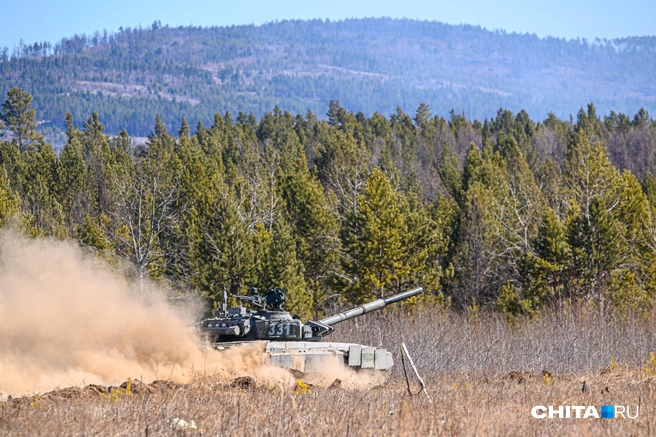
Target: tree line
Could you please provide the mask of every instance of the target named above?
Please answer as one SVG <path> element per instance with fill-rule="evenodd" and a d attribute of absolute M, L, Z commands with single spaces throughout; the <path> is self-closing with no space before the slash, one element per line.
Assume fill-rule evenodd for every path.
<path fill-rule="evenodd" d="M 489 31 L 476 26 L 456 26 L 435 22 L 379 18 L 336 21 L 310 20 L 289 20 L 257 26 L 199 27 L 169 27 L 157 22 L 144 28 L 121 28 L 118 32 L 77 35 L 51 43 L 20 44 L 12 51 L 0 48 L 0 94 L 4 95 L 10 88 L 19 87 L 33 95 L 40 114 L 40 130 L 51 138 L 61 132 L 67 109 L 80 121 L 97 111 L 109 133 L 116 134 L 125 128 L 132 136 L 146 137 L 152 128 L 153 114 L 159 114 L 169 130 L 177 130 L 182 116 L 211 125 L 217 108 L 230 111 L 234 118 L 244 108 L 252 110 L 258 119 L 277 105 L 293 113 L 323 113 L 330 100 L 339 100 L 345 108 L 360 110 L 370 117 L 374 112 L 393 113 L 397 105 L 411 112 L 422 102 L 430 104 L 434 111 L 446 115 L 451 108 L 480 120 L 494 115 L 499 106 L 518 112 L 521 108 L 542 119 L 551 111 L 563 118 L 584 102 L 592 100 L 605 111 L 634 112 L 642 105 L 653 112 L 653 96 L 656 91 L 653 72 L 656 67 L 656 37 L 637 37 L 593 42 Z"/>
<path fill-rule="evenodd" d="M 58 154 L 36 130 L 36 114 L 29 94 L 16 88 L 10 90 L 0 112 L 0 222 L 20 227 L 26 234 L 75 240 L 117 266 L 128 267 L 132 277 L 165 282 L 178 292 L 197 292 L 218 305 L 224 284 L 232 295 L 243 294 L 249 287 L 286 289 L 289 309 L 305 317 L 320 313 L 327 302 L 359 303 L 421 285 L 427 290 L 422 300 L 462 310 L 497 309 L 512 319 L 589 301 L 604 312 L 646 313 L 653 304 L 656 273 L 656 176 L 656 124 L 643 109 L 633 116 L 613 113 L 600 119 L 592 103 L 573 120 L 563 121 L 552 115 L 537 124 L 523 111 L 517 114 L 504 110 L 483 123 L 452 112 L 449 119 L 432 114 L 427 104 L 420 105 L 413 117 L 399 109 L 389 117 L 347 112 L 336 100 L 330 103 L 325 121 L 311 113 L 294 115 L 276 108 L 258 120 L 253 114 L 215 114 L 212 125 L 197 124 L 194 135 L 184 117 L 177 132 L 170 133 L 158 115 L 146 145 L 134 146 L 126 130 L 110 136 L 95 111 L 79 126 L 70 113 L 65 114 L 66 144 Z"/>

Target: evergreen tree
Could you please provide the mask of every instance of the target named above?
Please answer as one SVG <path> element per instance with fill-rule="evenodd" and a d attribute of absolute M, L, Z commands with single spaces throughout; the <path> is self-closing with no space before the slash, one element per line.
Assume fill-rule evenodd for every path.
<path fill-rule="evenodd" d="M 226 187 L 221 187 L 223 193 L 210 205 L 205 205 L 211 209 L 201 216 L 200 229 L 200 238 L 192 240 L 192 261 L 195 273 L 195 282 L 206 295 L 213 301 L 217 303 L 221 301 L 222 286 L 226 287 L 232 296 L 243 294 L 252 286 L 256 286 L 254 267 L 265 260 L 255 259 L 254 246 L 254 234 L 241 219 L 240 203 L 233 193 Z"/>
<path fill-rule="evenodd" d="M 12 190 L 4 168 L 0 168 L 0 227 L 5 226 L 12 217 L 19 213 L 20 209 L 20 200 Z"/>
<path fill-rule="evenodd" d="M 43 141 L 43 136 L 36 131 L 36 110 L 31 108 L 32 102 L 32 96 L 19 88 L 11 88 L 7 94 L 7 99 L 2 105 L 0 113 L 0 119 L 11 133 L 13 137 L 12 141 L 21 153 L 26 151 Z"/>
<path fill-rule="evenodd" d="M 423 129 L 427 126 L 428 122 L 431 117 L 430 106 L 427 104 L 422 102 L 417 109 L 414 121 L 419 128 Z"/>
<path fill-rule="evenodd" d="M 581 207 L 581 212 L 588 221 L 591 210 L 591 206 L 594 198 L 599 198 L 609 210 L 615 208 L 620 201 L 621 193 L 621 186 L 618 172 L 612 165 L 605 150 L 599 142 L 592 144 L 588 139 L 584 128 L 577 132 L 567 148 L 564 165 L 566 182 L 574 201 Z"/>
<path fill-rule="evenodd" d="M 27 164 L 23 158 L 18 148 L 14 146 L 8 141 L 0 142 L 0 162 L 6 173 L 10 184 L 12 188 L 17 194 L 22 195 L 24 192 L 24 186 L 28 171 Z"/>
<path fill-rule="evenodd" d="M 68 143 L 65 145 L 60 154 L 57 169 L 57 177 L 58 185 L 57 189 L 58 197 L 61 201 L 66 217 L 69 233 L 72 234 L 75 224 L 80 223 L 82 219 L 80 215 L 83 211 L 83 200 L 82 196 L 86 186 L 86 168 L 80 145 L 76 136 L 72 136 Z"/>
<path fill-rule="evenodd" d="M 316 307 L 320 300 L 328 295 L 330 284 L 339 270 L 339 240 L 338 233 L 339 225 L 337 217 L 330 208 L 323 188 L 315 176 L 311 174 L 307 167 L 304 149 L 291 137 L 286 141 L 283 151 L 280 188 L 286 208 L 286 216 L 292 227 L 296 242 L 296 255 L 305 268 L 305 281 L 312 290 L 312 308 Z"/>
<path fill-rule="evenodd" d="M 77 135 L 82 143 L 82 147 L 81 151 L 87 168 L 87 178 L 88 188 L 87 197 L 92 208 L 90 212 L 91 217 L 95 218 L 100 226 L 102 214 L 112 209 L 113 203 L 110 193 L 111 189 L 107 174 L 110 161 L 110 152 L 108 139 L 104 133 L 105 127 L 100 121 L 97 113 L 93 112 L 89 118 L 84 122 L 84 130 Z"/>
<path fill-rule="evenodd" d="M 548 207 L 542 217 L 534 244 L 535 256 L 529 256 L 526 260 L 527 274 L 526 278 L 528 295 L 531 300 L 531 307 L 537 308 L 546 304 L 553 304 L 557 307 L 563 304 L 565 300 L 573 297 L 568 293 L 572 288 L 570 284 L 572 277 L 572 250 L 568 242 L 566 225 L 557 216 L 553 210 Z"/>
<path fill-rule="evenodd" d="M 385 175 L 375 168 L 362 194 L 358 196 L 359 210 L 349 214 L 342 233 L 342 238 L 347 256 L 344 267 L 350 278 L 353 297 L 358 301 L 365 301 L 375 297 L 379 298 L 391 294 L 392 290 L 397 290 L 411 272 L 411 268 L 406 262 L 408 248 L 404 246 L 407 230 L 407 205 L 401 197 L 395 193 Z"/>
<path fill-rule="evenodd" d="M 621 226 L 607 209 L 602 198 L 594 197 L 590 205 L 588 215 L 578 211 L 578 207 L 574 205 L 571 212 L 568 227 L 568 240 L 571 247 L 575 272 L 578 284 L 572 297 L 577 299 L 586 298 L 594 298 L 598 303 L 603 303 L 609 293 L 608 284 L 613 270 L 619 267 L 627 260 L 628 248 Z"/>
<path fill-rule="evenodd" d="M 287 297 L 286 309 L 295 313 L 305 319 L 311 318 L 314 305 L 313 294 L 308 288 L 304 279 L 303 264 L 297 259 L 294 239 L 289 226 L 284 219 L 279 219 L 276 223 L 268 241 L 268 247 L 265 248 L 266 257 L 263 261 L 256 258 L 256 262 L 265 262 L 266 266 L 262 271 L 263 275 L 259 279 L 258 284 L 264 284 L 263 288 L 279 287 L 286 291 Z"/>
<path fill-rule="evenodd" d="M 333 209 L 340 214 L 351 213 L 358 211 L 358 196 L 366 184 L 369 171 L 368 162 L 369 155 L 367 151 L 359 147 L 354 139 L 341 131 L 329 130 L 324 130 L 318 135 L 322 144 L 318 151 L 319 155 L 316 162 L 316 169 L 320 182 L 330 191 L 337 203 L 333 203 Z"/>
<path fill-rule="evenodd" d="M 29 232 L 34 235 L 54 236 L 58 238 L 65 238 L 67 234 L 65 226 L 64 212 L 62 206 L 57 199 L 57 156 L 50 145 L 40 145 L 38 149 L 25 152 L 22 156 L 26 165 L 26 175 L 23 187 L 23 192 L 21 197 L 23 201 L 23 210 L 27 215 L 29 223 Z"/>

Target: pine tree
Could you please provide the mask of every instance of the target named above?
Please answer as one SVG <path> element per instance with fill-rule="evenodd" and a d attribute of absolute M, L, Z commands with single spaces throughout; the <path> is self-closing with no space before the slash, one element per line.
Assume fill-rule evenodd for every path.
<path fill-rule="evenodd" d="M 26 179 L 28 176 L 28 167 L 17 147 L 13 146 L 9 141 L 2 141 L 0 144 L 0 164 L 4 169 L 8 178 L 12 190 L 20 195 L 24 194 L 25 184 Z"/>
<path fill-rule="evenodd" d="M 31 149 L 37 144 L 43 142 L 43 136 L 36 131 L 36 110 L 31 108 L 32 100 L 32 96 L 28 93 L 23 91 L 19 88 L 11 88 L 7 94 L 7 99 L 2 105 L 0 115 L 0 119 L 4 124 L 6 129 L 10 130 L 13 136 L 13 142 L 21 153 Z"/>
<path fill-rule="evenodd" d="M 20 200 L 12 190 L 4 168 L 0 167 L 0 227 L 4 227 L 12 217 L 20 212 Z"/>
<path fill-rule="evenodd" d="M 368 164 L 369 152 L 359 147 L 355 139 L 340 131 L 332 130 L 319 132 L 319 138 L 322 144 L 318 151 L 318 155 L 316 163 L 316 171 L 319 179 L 323 186 L 333 194 L 337 204 L 332 205 L 333 209 L 340 214 L 352 213 L 358 211 L 358 196 L 366 184 L 369 172 Z"/>
<path fill-rule="evenodd" d="M 162 238 L 162 249 L 165 254 L 165 273 L 167 277 L 188 286 L 191 281 L 193 265 L 191 250 L 201 237 L 201 226 L 203 206 L 216 197 L 209 191 L 215 189 L 215 184 L 208 178 L 206 159 L 196 138 L 190 136 L 188 125 L 183 117 L 178 143 L 168 165 L 167 172 L 171 172 L 171 179 L 177 182 L 177 191 L 172 209 L 175 216 L 179 218 L 178 225 L 165 228 Z"/>
<path fill-rule="evenodd" d="M 29 232 L 34 235 L 54 236 L 58 238 L 65 238 L 67 235 L 64 212 L 62 206 L 57 199 L 57 156 L 51 145 L 39 145 L 38 149 L 27 151 L 22 156 L 26 165 L 26 175 L 22 193 L 23 209 L 27 216 L 30 223 Z"/>
<path fill-rule="evenodd" d="M 642 184 L 643 191 L 651 205 L 656 206 L 656 178 L 649 170 L 645 175 L 643 179 Z"/>
<path fill-rule="evenodd" d="M 407 216 L 407 229 L 404 235 L 404 245 L 407 249 L 407 257 L 405 261 L 410 266 L 410 272 L 408 276 L 397 282 L 395 292 L 401 292 L 409 288 L 419 285 L 425 289 L 424 300 L 436 300 L 445 305 L 441 282 L 444 276 L 443 263 L 450 245 L 450 225 L 454 215 L 453 206 L 442 197 L 425 206 L 415 195 L 410 195 L 409 200 L 409 212 Z"/>
<path fill-rule="evenodd" d="M 343 127 L 344 120 L 346 113 L 345 109 L 341 107 L 338 101 L 331 100 L 329 103 L 329 109 L 327 113 L 328 121 L 328 125 L 336 127 L 342 125 Z"/>
<path fill-rule="evenodd" d="M 609 293 L 608 286 L 613 270 L 620 267 L 629 259 L 628 248 L 622 227 L 608 210 L 603 200 L 598 197 L 594 197 L 590 205 L 588 213 L 579 212 L 578 207 L 574 206 L 571 211 L 568 226 L 568 241 L 572 249 L 573 261 L 575 272 L 579 285 L 574 298 L 594 298 L 597 302 L 602 303 Z"/>
<path fill-rule="evenodd" d="M 315 303 L 313 293 L 308 288 L 304 278 L 303 264 L 297 259 L 295 244 L 291 229 L 284 219 L 279 219 L 275 224 L 270 242 L 268 264 L 266 271 L 266 276 L 260 279 L 260 283 L 266 283 L 266 288 L 277 287 L 281 288 L 287 293 L 287 300 L 286 309 L 295 313 L 305 319 L 311 318 Z"/>
<path fill-rule="evenodd" d="M 350 275 L 352 283 L 351 288 L 355 299 L 359 301 L 369 300 L 373 297 L 382 297 L 399 288 L 399 283 L 412 272 L 410 266 L 405 262 L 407 258 L 407 249 L 404 245 L 407 231 L 407 206 L 401 197 L 394 192 L 388 180 L 381 171 L 375 169 L 362 194 L 358 196 L 359 208 L 357 212 L 348 214 L 342 236 L 347 257 L 345 261 L 345 270 Z"/>
<path fill-rule="evenodd" d="M 455 290 L 451 290 L 452 297 L 457 305 L 464 308 L 474 300 L 478 305 L 491 303 L 495 298 L 496 291 L 508 278 L 503 277 L 494 279 L 502 279 L 503 283 L 495 283 L 491 274 L 497 266 L 505 266 L 496 260 L 494 254 L 498 253 L 493 236 L 499 233 L 499 225 L 490 214 L 490 202 L 493 198 L 480 182 L 472 182 L 465 195 L 463 208 L 460 214 L 455 240 L 455 253 L 452 259 L 455 269 L 455 276 L 452 286 Z"/>
<path fill-rule="evenodd" d="M 232 296 L 243 294 L 252 286 L 256 286 L 255 267 L 265 261 L 255 259 L 254 234 L 240 218 L 240 203 L 233 192 L 227 187 L 219 187 L 221 194 L 210 204 L 200 204 L 201 210 L 199 228 L 199 238 L 192 240 L 192 255 L 191 260 L 195 277 L 194 281 L 209 299 L 216 303 L 220 302 L 223 285 L 227 288 Z"/>
<path fill-rule="evenodd" d="M 337 216 L 330 208 L 323 188 L 315 176 L 308 171 L 304 149 L 291 135 L 285 142 L 281 154 L 280 189 L 285 206 L 287 220 L 292 226 L 292 230 L 296 240 L 296 256 L 304 264 L 305 281 L 312 290 L 312 308 L 328 294 L 329 283 L 333 280 L 339 269 L 338 261 L 339 245 L 338 230 L 339 226 Z"/>
<path fill-rule="evenodd" d="M 438 158 L 437 171 L 442 182 L 454 200 L 460 204 L 462 204 L 463 198 L 463 175 L 458 158 L 452 153 L 451 148 L 447 142 Z"/>
<path fill-rule="evenodd" d="M 78 126 L 74 124 L 74 119 L 72 113 L 69 111 L 67 111 L 65 116 L 66 134 L 69 142 L 75 137 L 79 135 L 79 131 L 77 127 Z"/>
<path fill-rule="evenodd" d="M 415 121 L 416 125 L 421 129 L 425 129 L 431 116 L 430 108 L 428 104 L 422 102 L 417 109 L 414 121 Z"/>
<path fill-rule="evenodd" d="M 104 133 L 105 127 L 100 121 L 97 113 L 93 112 L 89 118 L 84 122 L 84 130 L 77 135 L 82 143 L 82 155 L 87 168 L 87 198 L 92 208 L 89 213 L 97 222 L 100 226 L 102 219 L 102 215 L 111 209 L 113 205 L 113 201 L 111 195 L 111 190 L 108 174 L 108 165 L 110 165 L 110 152 L 108 139 Z"/>
<path fill-rule="evenodd" d="M 591 144 L 584 129 L 580 129 L 569 144 L 566 153 L 564 165 L 565 171 L 565 180 L 573 198 L 580 207 L 584 217 L 588 220 L 593 199 L 597 197 L 603 201 L 607 208 L 612 209 L 619 203 L 621 196 L 619 174 L 609 161 L 606 151 L 599 142 Z"/>
<path fill-rule="evenodd" d="M 526 277 L 526 287 L 533 307 L 539 307 L 546 304 L 554 304 L 557 308 L 567 299 L 571 297 L 569 294 L 571 277 L 572 257 L 572 251 L 567 238 L 567 230 L 565 224 L 560 220 L 552 209 L 547 207 L 543 215 L 538 229 L 538 233 L 533 243 L 535 255 L 526 257 L 525 267 L 528 271 Z"/>
<path fill-rule="evenodd" d="M 81 150 L 81 146 L 76 136 L 72 136 L 62 150 L 59 157 L 57 169 L 57 177 L 58 185 L 57 189 L 58 197 L 61 201 L 66 217 L 69 233 L 72 235 L 75 225 L 81 221 L 80 215 L 83 211 L 82 199 L 82 195 L 86 185 L 86 168 Z"/>

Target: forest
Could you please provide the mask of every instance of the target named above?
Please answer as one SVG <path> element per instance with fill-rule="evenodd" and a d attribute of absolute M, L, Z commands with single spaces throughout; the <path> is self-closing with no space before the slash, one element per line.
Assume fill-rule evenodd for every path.
<path fill-rule="evenodd" d="M 118 134 L 123 128 L 133 137 L 146 137 L 152 128 L 154 114 L 159 114 L 170 132 L 178 129 L 182 117 L 212 125 L 214 113 L 228 111 L 235 119 L 240 111 L 251 112 L 259 119 L 277 106 L 294 114 L 312 111 L 322 119 L 330 100 L 338 100 L 346 110 L 361 111 L 369 118 L 376 112 L 389 115 L 399 106 L 410 114 L 424 101 L 438 114 L 447 115 L 452 108 L 471 119 L 491 119 L 501 107 L 517 113 L 523 109 L 540 120 L 551 112 L 564 119 L 592 100 L 601 112 L 635 113 L 642 107 L 653 113 L 656 109 L 656 37 L 635 37 L 611 40 L 572 40 L 487 30 L 476 26 L 456 26 L 435 22 L 378 18 L 337 21 L 280 21 L 259 26 L 199 27 L 168 27 L 156 22 L 145 28 L 121 28 L 116 32 L 99 31 L 91 35 L 77 35 L 54 42 L 21 42 L 12 48 L 0 48 L 0 95 L 17 86 L 33 95 L 40 129 L 58 149 L 67 141 L 63 131 L 65 113 L 70 110 L 76 120 L 86 119 L 92 112 L 98 113 L 109 134 Z"/>
<path fill-rule="evenodd" d="M 288 293 L 288 309 L 306 318 L 323 312 L 327 302 L 359 303 L 421 285 L 427 291 L 419 302 L 467 312 L 500 311 L 510 320 L 581 305 L 591 305 L 601 313 L 644 314 L 653 306 L 656 265 L 656 123 L 643 108 L 633 115 L 612 112 L 601 117 L 592 103 L 579 111 L 575 120 L 562 120 L 552 114 L 535 123 L 527 112 L 502 110 L 483 123 L 452 112 L 449 119 L 433 114 L 428 104 L 420 104 L 412 116 L 399 108 L 389 117 L 350 112 L 331 100 L 324 120 L 311 112 L 296 115 L 276 108 L 258 120 L 252 113 L 215 114 L 212 124 L 197 123 L 194 135 L 184 117 L 175 132 L 169 132 L 160 116 L 155 116 L 146 145 L 134 145 L 126 130 L 110 136 L 96 111 L 79 120 L 65 113 L 66 143 L 58 154 L 37 130 L 37 114 L 29 93 L 12 87 L 0 110 L 0 223 L 36 238 L 45 236 L 76 241 L 133 278 L 156 281 L 179 295 L 200 294 L 218 306 L 224 284 L 233 296 L 252 288 L 282 287 Z"/>

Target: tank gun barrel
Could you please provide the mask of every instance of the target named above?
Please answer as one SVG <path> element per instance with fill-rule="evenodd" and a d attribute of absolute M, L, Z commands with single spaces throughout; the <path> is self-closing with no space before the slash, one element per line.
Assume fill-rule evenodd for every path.
<path fill-rule="evenodd" d="M 381 309 L 389 304 L 398 302 L 420 294 L 423 292 L 423 288 L 419 287 L 414 289 L 391 296 L 387 298 L 379 299 L 373 301 L 337 314 L 327 317 L 318 321 L 321 324 L 330 326 L 367 313 Z"/>

